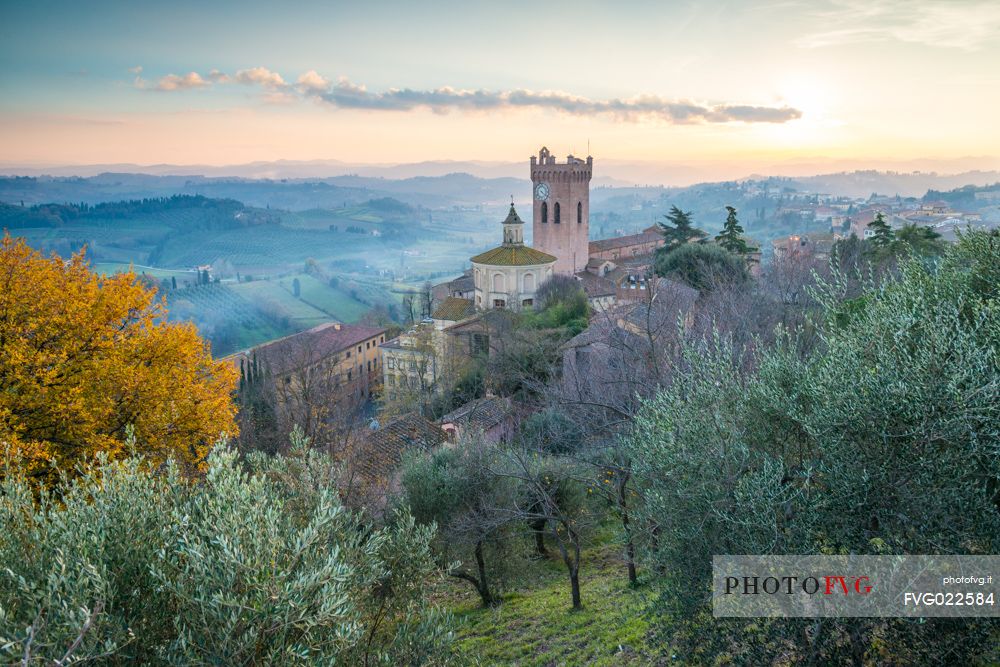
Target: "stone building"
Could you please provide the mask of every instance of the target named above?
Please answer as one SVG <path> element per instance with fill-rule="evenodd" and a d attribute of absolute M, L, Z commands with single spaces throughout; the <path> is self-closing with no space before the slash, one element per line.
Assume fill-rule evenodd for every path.
<path fill-rule="evenodd" d="M 569 155 L 564 163 L 559 164 L 544 146 L 537 155 L 530 158 L 530 174 L 533 186 L 533 245 L 539 250 L 556 258 L 555 272 L 564 275 L 574 275 L 585 270 L 589 257 L 589 188 L 593 170 L 593 157 L 583 160 Z"/>
<path fill-rule="evenodd" d="M 658 248 L 664 245 L 665 241 L 664 236 L 657 226 L 653 225 L 636 234 L 589 242 L 589 253 L 591 260 L 623 260 L 634 257 L 651 254 Z"/>
<path fill-rule="evenodd" d="M 326 323 L 305 331 L 273 341 L 229 357 L 237 367 L 244 367 L 255 360 L 274 384 L 277 399 L 284 404 L 307 400 L 309 396 L 321 393 L 341 412 L 349 412 L 359 407 L 374 395 L 381 382 L 382 371 L 379 345 L 385 342 L 385 328 Z"/>
<path fill-rule="evenodd" d="M 503 222 L 503 244 L 471 258 L 475 298 L 475 306 L 479 309 L 504 308 L 516 310 L 533 305 L 536 291 L 540 285 L 553 275 L 557 257 L 525 245 L 523 239 L 523 224 L 512 203 L 507 217 Z"/>

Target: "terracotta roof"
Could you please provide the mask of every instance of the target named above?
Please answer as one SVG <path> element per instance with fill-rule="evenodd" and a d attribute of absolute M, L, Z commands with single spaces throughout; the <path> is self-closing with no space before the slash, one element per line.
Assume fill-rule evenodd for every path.
<path fill-rule="evenodd" d="M 440 427 L 418 414 L 411 413 L 392 420 L 367 436 L 363 453 L 363 459 L 360 463 L 361 470 L 370 477 L 377 477 L 390 474 L 399 466 L 405 453 L 414 449 L 430 449 L 446 441 L 448 436 Z"/>
<path fill-rule="evenodd" d="M 385 332 L 386 328 L 330 323 L 326 323 L 305 331 L 270 342 L 257 347 L 240 356 L 246 358 L 253 354 L 257 355 L 261 362 L 268 366 L 271 373 L 278 376 L 309 365 L 354 347 Z"/>
<path fill-rule="evenodd" d="M 615 283 L 607 278 L 601 277 L 586 271 L 575 274 L 577 278 L 580 282 L 588 298 L 593 298 L 601 296 L 611 296 L 615 295 L 616 291 Z"/>
<path fill-rule="evenodd" d="M 459 321 L 463 320 L 475 314 L 476 310 L 472 300 L 453 297 L 449 297 L 444 300 L 432 314 L 432 318 L 436 320 Z"/>
<path fill-rule="evenodd" d="M 460 292 L 471 291 L 474 289 L 474 285 L 473 276 L 466 274 L 455 279 L 447 283 L 449 290 L 454 291 L 462 291 Z"/>
<path fill-rule="evenodd" d="M 589 244 L 589 252 L 592 253 L 604 251 L 622 247 L 645 244 L 664 240 L 661 233 L 654 231 L 645 231 L 638 234 L 623 236 L 615 238 L 592 241 Z"/>
<path fill-rule="evenodd" d="M 486 431 L 501 423 L 509 416 L 511 407 L 509 400 L 496 397 L 490 397 L 473 400 L 445 415 L 439 420 L 439 424 L 451 423 Z"/>
<path fill-rule="evenodd" d="M 495 266 L 524 266 L 550 264 L 556 262 L 556 257 L 530 247 L 522 245 L 514 246 L 500 246 L 470 258 L 473 263 Z"/>

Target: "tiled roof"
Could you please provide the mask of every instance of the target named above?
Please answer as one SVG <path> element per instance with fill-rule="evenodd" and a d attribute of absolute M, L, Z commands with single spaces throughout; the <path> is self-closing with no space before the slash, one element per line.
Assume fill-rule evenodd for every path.
<path fill-rule="evenodd" d="M 514 246 L 499 246 L 471 258 L 473 263 L 495 266 L 525 266 L 549 264 L 556 262 L 556 257 L 522 244 Z"/>
<path fill-rule="evenodd" d="M 440 424 L 451 423 L 486 431 L 504 421 L 510 413 L 510 404 L 509 400 L 496 397 L 490 397 L 473 400 L 445 415 L 439 420 Z"/>
<path fill-rule="evenodd" d="M 459 321 L 463 320 L 475 314 L 475 307 L 472 300 L 453 297 L 447 297 L 432 314 L 432 318 L 436 320 Z"/>
<path fill-rule="evenodd" d="M 267 366 L 272 374 L 278 376 L 314 364 L 321 360 L 354 347 L 385 332 L 386 328 L 330 323 L 326 323 L 305 331 L 295 334 L 261 345 L 239 356 L 245 358 L 254 354 Z"/>
<path fill-rule="evenodd" d="M 589 244 L 589 253 L 595 253 L 628 246 L 645 244 L 664 240 L 662 234 L 656 231 L 645 231 L 638 234 L 629 235 L 615 238 L 592 241 Z"/>
<path fill-rule="evenodd" d="M 367 436 L 360 466 L 363 472 L 370 477 L 377 477 L 389 475 L 399 466 L 405 453 L 414 449 L 430 449 L 446 441 L 448 436 L 440 427 L 418 414 L 411 413 L 392 420 Z"/>
<path fill-rule="evenodd" d="M 579 280 L 588 298 L 593 298 L 601 296 L 613 296 L 616 292 L 615 283 L 603 277 L 585 271 L 576 274 L 577 279 Z"/>
<path fill-rule="evenodd" d="M 451 281 L 447 284 L 450 291 L 459 291 L 461 292 L 472 291 L 474 288 L 473 276 L 466 274 Z"/>

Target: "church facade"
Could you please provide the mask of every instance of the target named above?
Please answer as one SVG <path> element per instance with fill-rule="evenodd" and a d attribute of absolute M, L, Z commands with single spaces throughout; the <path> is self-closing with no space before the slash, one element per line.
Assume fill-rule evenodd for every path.
<path fill-rule="evenodd" d="M 524 244 L 523 237 L 524 224 L 512 203 L 507 217 L 503 222 L 503 244 L 471 258 L 476 309 L 507 309 L 518 310 L 534 305 L 535 294 L 539 286 L 552 276 L 557 262 L 557 257 Z"/>

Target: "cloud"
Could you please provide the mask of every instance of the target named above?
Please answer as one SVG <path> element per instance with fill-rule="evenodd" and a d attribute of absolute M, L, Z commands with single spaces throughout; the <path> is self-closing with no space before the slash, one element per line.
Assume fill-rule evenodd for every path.
<path fill-rule="evenodd" d="M 141 66 L 137 66 L 128 68 L 128 71 L 133 74 L 137 75 L 137 76 L 141 74 L 144 68 L 140 65 Z"/>
<path fill-rule="evenodd" d="M 163 91 L 170 91 L 194 89 L 207 87 L 210 83 L 196 72 L 192 71 L 184 75 L 169 74 L 159 79 L 155 87 L 156 90 Z"/>
<path fill-rule="evenodd" d="M 232 79 L 226 74 L 216 69 L 212 69 L 206 76 L 205 78 L 213 83 L 229 83 Z"/>
<path fill-rule="evenodd" d="M 895 41 L 974 51 L 991 42 L 1000 41 L 1000 4 L 993 0 L 965 2 L 950 0 L 833 0 L 833 8 L 816 14 L 816 19 L 824 25 L 836 25 L 836 29 L 807 33 L 795 41 L 796 45 L 805 48 L 820 48 L 860 42 Z"/>
<path fill-rule="evenodd" d="M 395 111 L 406 111 L 422 108 L 435 112 L 508 110 L 518 108 L 552 110 L 578 116 L 608 115 L 623 121 L 634 122 L 652 120 L 677 124 L 741 122 L 748 123 L 784 123 L 801 117 L 801 110 L 786 106 L 760 106 L 720 103 L 712 104 L 650 95 L 602 100 L 595 100 L 559 91 L 537 91 L 518 89 L 509 91 L 473 90 L 444 87 L 427 90 L 393 88 L 383 92 L 374 92 L 343 77 L 334 84 L 314 70 L 309 70 L 298 77 L 293 85 L 286 82 L 280 74 L 264 67 L 238 70 L 232 77 L 214 68 L 204 78 L 194 71 L 182 76 L 171 74 L 159 79 L 155 90 L 168 91 L 186 90 L 235 81 L 243 84 L 260 86 L 266 93 L 261 99 L 268 104 L 287 104 L 301 98 L 318 100 L 334 108 Z M 136 76 L 136 87 L 145 88 L 147 83 Z"/>
<path fill-rule="evenodd" d="M 365 87 L 341 78 L 336 85 L 316 96 L 337 108 L 407 111 L 417 108 L 426 108 L 442 113 L 452 110 L 467 110 L 478 111 L 520 108 L 550 109 L 573 115 L 611 115 L 621 120 L 630 121 L 653 119 L 674 123 L 764 122 L 781 123 L 801 117 L 801 111 L 787 106 L 778 107 L 720 104 L 711 105 L 684 100 L 672 100 L 658 96 L 646 95 L 626 99 L 594 100 L 561 92 L 539 92 L 522 89 L 510 91 L 463 90 L 447 87 L 424 91 L 409 89 L 393 89 L 380 93 L 369 92 Z"/>
<path fill-rule="evenodd" d="M 286 83 L 283 79 L 280 74 L 263 67 L 255 67 L 253 68 L 236 71 L 235 80 L 244 84 L 256 84 L 273 90 L 287 87 Z"/>
<path fill-rule="evenodd" d="M 303 74 L 298 78 L 296 83 L 299 89 L 304 92 L 322 92 L 327 90 L 331 83 L 314 70 L 309 70 Z"/>

